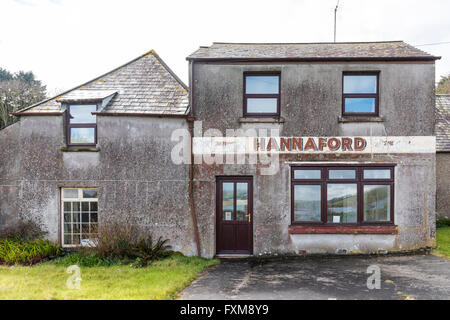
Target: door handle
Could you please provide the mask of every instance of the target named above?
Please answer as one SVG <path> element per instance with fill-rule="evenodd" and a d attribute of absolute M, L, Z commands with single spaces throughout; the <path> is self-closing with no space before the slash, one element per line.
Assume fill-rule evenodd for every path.
<path fill-rule="evenodd" d="M 248 220 L 249 224 L 251 221 L 251 213 L 249 213 L 247 214 Z"/>

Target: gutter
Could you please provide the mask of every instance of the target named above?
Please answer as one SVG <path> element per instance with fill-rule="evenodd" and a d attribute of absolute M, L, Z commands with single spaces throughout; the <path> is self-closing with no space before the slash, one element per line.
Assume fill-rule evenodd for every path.
<path fill-rule="evenodd" d="M 16 116 L 58 116 L 63 114 L 63 112 L 12 112 L 11 115 Z"/>

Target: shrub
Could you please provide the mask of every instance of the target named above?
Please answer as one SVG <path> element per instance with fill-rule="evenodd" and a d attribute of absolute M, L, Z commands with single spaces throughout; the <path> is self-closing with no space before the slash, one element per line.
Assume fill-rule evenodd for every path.
<path fill-rule="evenodd" d="M 49 241 L 40 239 L 41 240 L 25 240 L 16 238 L 14 239 L 4 239 L 0 240 L 0 263 L 11 265 L 12 264 L 18 264 L 31 265 L 40 262 L 45 259 L 51 258 L 61 254 L 62 252 L 59 246 Z"/>
<path fill-rule="evenodd" d="M 41 228 L 37 223 L 33 221 L 20 220 L 12 225 L 4 228 L 0 234 L 0 239 L 14 239 L 33 240 L 43 238 L 46 233 Z"/>
<path fill-rule="evenodd" d="M 106 221 L 99 227 L 97 239 L 92 239 L 95 246 L 81 249 L 78 253 L 81 256 L 72 258 L 87 264 L 96 263 L 103 265 L 111 263 L 112 264 L 116 263 L 119 259 L 122 263 L 135 262 L 135 265 L 142 266 L 147 266 L 149 262 L 167 257 L 171 252 L 171 246 L 167 244 L 168 240 L 161 237 L 154 241 L 152 236 L 132 223 L 116 221 Z"/>
<path fill-rule="evenodd" d="M 446 227 L 450 226 L 450 219 L 448 218 L 441 218 L 436 221 L 436 227 L 438 228 L 442 227 Z"/>
<path fill-rule="evenodd" d="M 142 239 L 132 246 L 131 250 L 131 254 L 137 258 L 139 263 L 144 267 L 147 266 L 149 261 L 157 260 L 161 258 L 167 257 L 171 252 L 171 246 L 166 244 L 169 240 L 163 240 L 161 236 L 154 244 L 151 235 L 147 239 Z"/>

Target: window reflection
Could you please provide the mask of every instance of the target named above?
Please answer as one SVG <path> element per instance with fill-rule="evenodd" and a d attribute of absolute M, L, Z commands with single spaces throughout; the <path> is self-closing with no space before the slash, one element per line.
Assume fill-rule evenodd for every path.
<path fill-rule="evenodd" d="M 364 221 L 368 222 L 383 221 L 390 221 L 390 185 L 364 185 Z"/>
<path fill-rule="evenodd" d="M 327 184 L 327 221 L 330 223 L 353 223 L 357 222 L 357 184 Z"/>

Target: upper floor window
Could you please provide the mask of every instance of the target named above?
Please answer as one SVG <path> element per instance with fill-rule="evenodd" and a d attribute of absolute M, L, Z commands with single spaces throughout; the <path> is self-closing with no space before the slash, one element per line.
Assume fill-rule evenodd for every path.
<path fill-rule="evenodd" d="M 96 116 L 91 113 L 98 111 L 97 110 L 97 106 L 94 104 L 84 104 L 80 105 L 69 105 L 67 111 L 68 118 L 67 119 L 67 137 L 68 145 L 95 145 L 97 140 L 97 131 Z"/>
<path fill-rule="evenodd" d="M 379 96 L 378 73 L 343 73 L 343 115 L 379 116 L 378 108 L 379 102 Z"/>
<path fill-rule="evenodd" d="M 244 116 L 266 117 L 278 117 L 280 114 L 280 73 L 246 73 L 244 76 Z"/>

